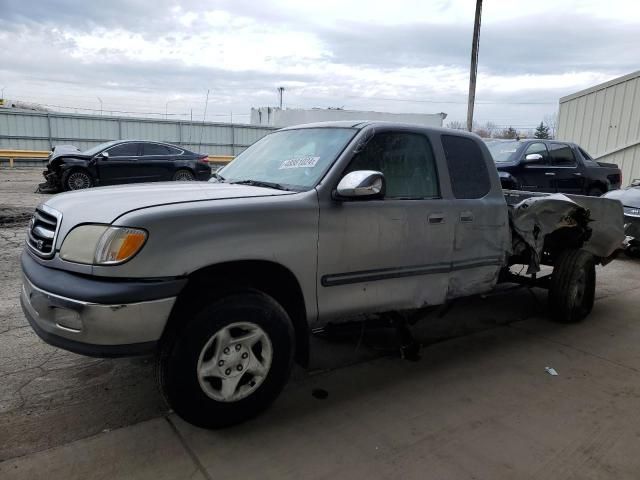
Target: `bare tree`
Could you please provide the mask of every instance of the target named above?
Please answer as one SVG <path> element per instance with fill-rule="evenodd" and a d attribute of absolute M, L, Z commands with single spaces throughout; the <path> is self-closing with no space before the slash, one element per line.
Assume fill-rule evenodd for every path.
<path fill-rule="evenodd" d="M 451 121 L 446 124 L 446 128 L 448 128 L 458 130 L 466 130 L 466 127 L 464 123 L 460 121 L 454 120 L 452 121 Z"/>
<path fill-rule="evenodd" d="M 483 138 L 490 138 L 491 136 L 491 132 L 487 130 L 483 125 L 482 127 L 478 127 L 473 130 L 476 134 Z"/>
<path fill-rule="evenodd" d="M 496 124 L 494 122 L 488 121 L 487 121 L 484 126 L 484 129 L 488 131 L 490 137 L 494 135 L 498 128 Z"/>
<path fill-rule="evenodd" d="M 558 112 L 554 112 L 544 116 L 544 122 L 548 128 L 548 132 L 551 139 L 555 139 L 557 134 L 558 120 Z"/>
<path fill-rule="evenodd" d="M 497 129 L 497 127 L 495 123 L 489 121 L 482 125 L 474 124 L 474 128 L 473 131 L 478 135 L 483 138 L 491 138 Z"/>
<path fill-rule="evenodd" d="M 498 132 L 495 136 L 495 138 L 506 139 L 515 139 L 518 135 L 517 131 L 512 127 L 508 127 Z"/>

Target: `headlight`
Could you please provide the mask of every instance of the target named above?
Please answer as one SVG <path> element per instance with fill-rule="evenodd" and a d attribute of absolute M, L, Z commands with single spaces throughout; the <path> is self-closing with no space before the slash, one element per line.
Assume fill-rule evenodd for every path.
<path fill-rule="evenodd" d="M 624 206 L 624 214 L 629 216 L 640 217 L 640 208 Z"/>
<path fill-rule="evenodd" d="M 71 262 L 100 265 L 112 265 L 122 263 L 128 260 L 140 251 L 147 238 L 146 230 L 126 227 L 111 227 L 104 225 L 82 225 L 75 228 L 67 235 L 60 249 L 60 258 Z"/>

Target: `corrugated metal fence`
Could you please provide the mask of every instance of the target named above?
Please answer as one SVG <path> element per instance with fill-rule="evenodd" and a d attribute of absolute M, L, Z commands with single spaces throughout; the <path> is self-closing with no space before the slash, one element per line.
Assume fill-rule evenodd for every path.
<path fill-rule="evenodd" d="M 72 144 L 83 150 L 105 141 L 123 139 L 149 140 L 166 142 L 182 146 L 189 150 L 215 155 L 236 155 L 262 137 L 274 130 L 273 128 L 223 123 L 197 122 L 140 118 L 88 115 L 42 112 L 17 112 L 9 110 L 0 110 L 0 149 L 49 150 L 56 144 Z"/>

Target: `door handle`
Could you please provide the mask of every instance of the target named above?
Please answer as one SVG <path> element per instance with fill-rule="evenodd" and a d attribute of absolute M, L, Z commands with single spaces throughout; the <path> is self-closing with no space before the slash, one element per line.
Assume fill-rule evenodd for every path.
<path fill-rule="evenodd" d="M 470 211 L 464 211 L 460 213 L 460 217 L 459 217 L 461 222 L 473 222 L 474 218 L 474 216 L 472 212 Z"/>
<path fill-rule="evenodd" d="M 434 213 L 428 216 L 428 220 L 429 224 L 440 224 L 445 223 L 445 218 L 443 214 L 441 213 Z"/>
<path fill-rule="evenodd" d="M 578 172 L 574 172 L 573 175 L 578 176 L 582 176 L 582 173 Z"/>
<path fill-rule="evenodd" d="M 545 175 L 548 176 L 555 176 L 555 173 L 553 172 L 545 172 Z"/>

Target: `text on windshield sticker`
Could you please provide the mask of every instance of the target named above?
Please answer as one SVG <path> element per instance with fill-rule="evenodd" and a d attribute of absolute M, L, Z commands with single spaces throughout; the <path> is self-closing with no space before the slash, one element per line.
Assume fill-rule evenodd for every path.
<path fill-rule="evenodd" d="M 305 156 L 299 156 L 293 157 L 282 162 L 278 169 L 304 168 L 312 168 L 316 165 L 320 158 L 319 156 L 303 155 Z"/>

